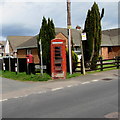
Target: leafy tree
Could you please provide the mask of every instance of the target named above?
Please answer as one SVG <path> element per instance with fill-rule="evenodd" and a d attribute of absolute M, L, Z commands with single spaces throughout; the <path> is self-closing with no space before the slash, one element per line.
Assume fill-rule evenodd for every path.
<path fill-rule="evenodd" d="M 104 9 L 102 9 L 102 12 L 100 16 L 100 14 L 98 6 L 95 1 L 91 9 L 92 10 L 88 10 L 87 19 L 86 17 L 84 32 L 86 32 L 87 37 L 87 41 L 84 41 L 83 43 L 83 47 L 85 59 L 85 63 L 89 61 L 90 63 L 91 61 L 91 69 L 95 69 L 96 67 L 97 62 L 95 61 L 98 59 L 100 46 L 101 44 L 101 19 L 103 18 L 104 14 Z"/>
<path fill-rule="evenodd" d="M 43 17 L 42 21 L 42 25 L 40 29 L 40 32 L 37 38 L 38 44 L 38 52 L 39 50 L 38 54 L 40 58 L 40 52 L 39 47 L 40 49 L 39 42 L 41 38 L 42 49 L 43 59 L 43 64 L 47 66 L 47 72 L 50 73 L 50 46 L 51 40 L 55 38 L 55 29 L 54 25 L 53 20 L 52 21 L 49 17 L 47 21 L 45 17 Z"/>

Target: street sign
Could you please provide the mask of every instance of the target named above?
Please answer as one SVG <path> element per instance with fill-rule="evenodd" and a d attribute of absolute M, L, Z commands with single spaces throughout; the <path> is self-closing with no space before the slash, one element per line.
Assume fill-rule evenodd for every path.
<path fill-rule="evenodd" d="M 86 33 L 82 33 L 81 36 L 82 34 L 82 40 L 87 40 L 86 35 Z"/>
<path fill-rule="evenodd" d="M 35 65 L 35 69 L 46 69 L 47 68 L 46 65 L 41 66 L 39 65 Z"/>

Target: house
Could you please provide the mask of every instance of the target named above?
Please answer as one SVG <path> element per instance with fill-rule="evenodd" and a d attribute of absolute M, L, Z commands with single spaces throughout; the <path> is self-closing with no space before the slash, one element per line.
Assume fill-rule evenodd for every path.
<path fill-rule="evenodd" d="M 26 55 L 32 53 L 32 54 L 34 58 L 34 63 L 39 63 L 38 52 L 37 45 L 37 41 L 36 36 L 8 36 L 7 38 L 6 49 L 8 49 L 8 53 L 19 58 L 26 58 Z M 101 55 L 104 59 L 113 58 L 116 56 L 120 56 L 120 43 L 118 42 L 119 32 L 118 34 L 119 29 L 113 29 L 109 30 L 106 30 L 102 31 L 102 38 L 101 51 L 100 49 Z M 72 38 L 74 50 L 79 56 L 81 53 L 80 47 L 81 35 L 80 35 L 82 31 L 76 29 L 72 29 Z M 67 47 L 68 39 L 68 33 L 66 28 L 55 28 L 55 32 L 56 34 L 55 38 L 59 38 L 65 40 L 66 40 L 66 45 Z"/>
<path fill-rule="evenodd" d="M 4 54 L 4 49 L 6 41 L 0 41 L 0 56 L 1 58 Z"/>
<path fill-rule="evenodd" d="M 18 58 L 25 58 L 27 54 L 31 54 L 30 53 L 33 55 L 34 59 L 34 63 L 39 63 L 38 52 L 37 45 L 37 41 L 36 36 L 35 36 L 31 38 L 25 42 L 24 42 L 18 46 L 17 47 L 17 54 Z M 66 47 L 68 42 L 68 38 L 67 35 L 68 37 L 67 29 L 65 28 L 55 28 L 55 32 L 56 34 L 55 38 L 66 40 Z M 80 48 L 80 39 L 81 41 L 80 35 L 80 31 L 76 30 L 77 29 L 72 29 L 72 39 L 74 44 L 73 45 L 75 49 L 78 48 Z M 78 55 L 78 51 L 80 55 L 80 53 L 80 49 L 76 50 L 77 53 Z"/>
<path fill-rule="evenodd" d="M 20 58 L 26 58 L 26 55 L 31 54 L 33 55 L 34 59 L 34 63 L 39 63 L 38 51 L 37 44 L 37 40 L 35 35 L 34 37 L 32 37 L 27 41 L 22 43 L 21 45 L 17 46 L 17 57 Z"/>
<path fill-rule="evenodd" d="M 23 43 L 27 41 L 34 36 L 8 36 L 6 42 L 5 47 L 5 51 L 4 56 L 11 55 L 9 56 L 14 56 L 15 58 L 17 51 L 17 46 L 18 46 Z"/>
<path fill-rule="evenodd" d="M 102 36 L 101 51 L 101 56 L 105 59 L 111 59 L 117 56 L 120 56 L 120 41 L 119 43 L 120 31 L 119 32 L 120 28 L 116 28 L 116 29 L 103 30 L 102 32 Z"/>

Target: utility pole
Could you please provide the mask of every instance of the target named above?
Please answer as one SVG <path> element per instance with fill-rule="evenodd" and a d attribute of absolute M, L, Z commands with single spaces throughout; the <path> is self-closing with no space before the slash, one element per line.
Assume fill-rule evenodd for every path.
<path fill-rule="evenodd" d="M 41 38 L 39 42 L 40 48 L 40 56 L 41 68 L 40 67 L 41 71 L 42 76 L 43 74 L 43 66 L 42 53 L 42 49 Z"/>
<path fill-rule="evenodd" d="M 82 71 L 83 75 L 85 75 L 85 71 L 84 58 L 83 47 L 82 38 L 81 40 L 81 46 L 82 58 Z"/>
<path fill-rule="evenodd" d="M 8 57 L 9 61 L 9 71 L 11 71 L 11 63 L 10 52 L 9 54 L 9 59 Z"/>
<path fill-rule="evenodd" d="M 85 71 L 84 58 L 83 48 L 83 44 L 82 41 L 85 40 L 87 40 L 85 36 L 83 40 L 82 34 L 82 31 L 80 25 L 79 27 L 77 24 L 76 29 L 80 31 L 80 35 L 81 41 L 80 39 L 80 44 L 82 56 L 81 62 L 82 66 L 81 70 L 82 69 L 81 71 L 83 75 L 85 75 Z"/>
<path fill-rule="evenodd" d="M 71 44 L 71 11 L 70 10 L 71 4 L 70 0 L 67 0 L 67 22 L 68 36 L 68 44 L 69 58 L 69 66 L 70 74 L 72 74 L 72 57 Z"/>

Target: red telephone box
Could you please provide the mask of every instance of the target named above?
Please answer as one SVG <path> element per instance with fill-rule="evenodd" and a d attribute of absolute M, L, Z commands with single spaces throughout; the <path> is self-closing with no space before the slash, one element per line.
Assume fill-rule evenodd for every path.
<path fill-rule="evenodd" d="M 32 54 L 28 54 L 30 55 L 27 55 L 27 63 L 34 63 L 33 55 Z"/>
<path fill-rule="evenodd" d="M 51 71 L 52 79 L 65 79 L 66 77 L 66 69 L 67 71 L 66 66 L 66 41 L 64 40 L 58 39 L 55 39 L 51 40 Z"/>

